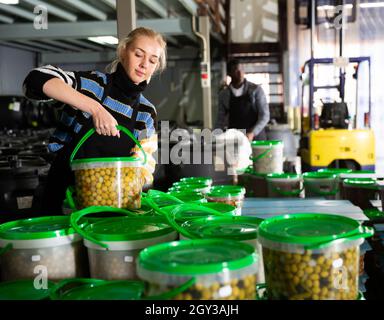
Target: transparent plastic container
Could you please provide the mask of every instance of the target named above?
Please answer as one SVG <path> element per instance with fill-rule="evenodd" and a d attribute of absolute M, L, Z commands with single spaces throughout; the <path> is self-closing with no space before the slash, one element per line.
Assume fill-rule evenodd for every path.
<path fill-rule="evenodd" d="M 361 226 L 358 221 L 337 215 L 302 213 L 275 217 L 262 222 L 258 230 L 258 238 L 262 246 L 266 280 L 269 298 L 274 299 L 309 300 L 355 300 L 358 295 L 359 263 L 359 250 L 364 238 L 373 236 L 373 229 Z"/>
<path fill-rule="evenodd" d="M 340 197 L 341 199 L 345 199 L 345 194 L 344 190 L 343 183 L 345 179 L 364 178 L 375 178 L 376 176 L 375 171 L 369 170 L 353 170 L 350 172 L 340 173 L 339 176 L 340 193 Z"/>
<path fill-rule="evenodd" d="M 81 209 L 92 206 L 109 206 L 119 208 L 137 209 L 141 207 L 141 194 L 144 181 L 142 177 L 142 168 L 146 161 L 146 155 L 140 144 L 128 129 L 120 126 L 117 127 L 134 140 L 143 153 L 144 160 L 138 157 L 115 157 L 78 159 L 74 160 L 76 153 L 83 144 L 96 130 L 92 129 L 82 138 L 72 153 L 70 159 L 71 168 L 74 172 L 75 178 L 76 205 L 77 209 Z"/>
<path fill-rule="evenodd" d="M 178 230 L 181 240 L 186 239 L 192 240 L 197 239 L 218 239 L 240 241 L 252 245 L 258 254 L 259 258 L 259 270 L 257 278 L 259 283 L 263 283 L 265 280 L 261 246 L 258 241 L 257 236 L 257 229 L 259 224 L 264 220 L 256 217 L 232 216 L 225 217 L 211 216 L 189 220 L 183 223 Z"/>
<path fill-rule="evenodd" d="M 307 172 L 302 175 L 304 180 L 305 198 L 318 197 L 324 197 L 329 200 L 333 200 L 336 199 L 339 192 L 339 188 L 338 175 L 333 173 L 323 172 Z"/>
<path fill-rule="evenodd" d="M 228 185 L 221 185 L 212 187 L 210 192 L 205 195 L 208 202 L 212 202 L 223 203 L 231 205 L 236 207 L 237 215 L 241 215 L 241 211 L 243 206 L 245 195 L 245 188 L 240 186 Z"/>
<path fill-rule="evenodd" d="M 285 174 L 267 174 L 266 178 L 268 186 L 268 196 L 272 198 L 283 197 L 296 198 L 296 197 L 300 198 L 303 193 L 303 184 L 301 175 L 295 174 L 283 173 Z"/>
<path fill-rule="evenodd" d="M 148 283 L 148 295 L 153 296 L 162 294 L 180 286 L 189 281 L 191 284 L 184 291 L 172 298 L 176 300 L 216 300 L 245 299 L 252 300 L 256 299 L 256 288 L 258 268 L 258 256 L 254 248 L 250 245 L 235 241 L 214 239 L 216 240 L 186 240 L 153 246 L 143 250 L 139 255 L 138 264 L 138 273 L 140 278 Z"/>
<path fill-rule="evenodd" d="M 324 169 L 319 169 L 318 172 L 329 173 L 338 175 L 337 176 L 337 178 L 339 186 L 339 190 L 335 196 L 335 200 L 336 198 L 338 200 L 343 199 L 342 193 L 343 195 L 343 181 L 342 177 L 343 175 L 347 175 L 353 173 L 353 171 L 352 169 L 342 168 L 322 168 Z"/>
<path fill-rule="evenodd" d="M 283 173 L 283 164 L 284 160 L 283 153 L 283 142 L 279 140 L 269 140 L 264 141 L 256 141 L 252 142 L 252 154 L 253 168 L 256 173 L 268 174 L 271 173 Z"/>
<path fill-rule="evenodd" d="M 25 279 L 35 279 L 39 273 L 42 275 L 46 274 L 49 280 L 54 281 L 88 275 L 88 267 L 86 251 L 83 245 L 81 236 L 74 231 L 70 226 L 69 217 L 63 216 L 52 216 L 13 221 L 0 225 L 0 244 L 1 252 L 0 256 L 1 270 L 1 277 L 2 281 L 11 281 Z"/>
<path fill-rule="evenodd" d="M 136 259 L 140 251 L 149 246 L 160 243 L 176 240 L 178 235 L 167 223 L 166 219 L 160 216 L 146 217 L 136 217 L 132 216 L 103 218 L 88 224 L 84 228 L 79 227 L 78 222 L 83 216 L 98 212 L 103 212 L 127 214 L 125 210 L 114 208 L 101 208 L 95 207 L 81 210 L 75 213 L 71 217 L 71 224 L 84 238 L 84 244 L 88 250 L 90 272 L 90 276 L 94 278 L 108 280 L 132 280 L 137 279 L 136 270 Z"/>

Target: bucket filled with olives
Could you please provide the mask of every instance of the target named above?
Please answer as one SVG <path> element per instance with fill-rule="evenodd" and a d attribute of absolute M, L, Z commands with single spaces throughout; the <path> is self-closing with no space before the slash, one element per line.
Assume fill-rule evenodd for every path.
<path fill-rule="evenodd" d="M 267 174 L 266 178 L 268 186 L 268 195 L 270 198 L 281 197 L 301 197 L 303 192 L 302 179 L 301 175 L 297 174 L 289 173 L 283 173 L 281 174 Z"/>
<path fill-rule="evenodd" d="M 358 295 L 359 257 L 360 246 L 366 238 L 373 235 L 373 229 L 368 227 L 362 227 L 358 221 L 346 217 L 328 214 L 319 214 L 304 213 L 279 216 L 265 220 L 260 225 L 258 231 L 258 239 L 262 246 L 266 281 L 269 299 L 312 300 L 355 300 Z"/>
<path fill-rule="evenodd" d="M 143 153 L 143 160 L 138 157 L 91 158 L 81 159 L 74 159 L 79 149 L 84 143 L 95 131 L 95 129 L 89 130 L 86 135 L 82 138 L 73 151 L 70 158 L 71 169 L 74 171 L 75 177 L 76 208 L 80 209 L 92 206 L 109 206 L 119 208 L 137 209 L 141 207 L 141 195 L 143 183 L 142 174 L 142 168 L 146 161 L 146 154 L 137 140 L 127 128 L 120 126 L 116 127 L 132 138 Z"/>
<path fill-rule="evenodd" d="M 51 216 L 12 221 L 0 225 L 0 254 L 1 276 L 2 281 L 13 281 L 23 279 L 35 279 L 38 274 L 46 274 L 49 280 L 54 281 L 87 275 L 88 272 L 86 250 L 83 245 L 81 236 L 71 227 L 69 216 Z"/>
<path fill-rule="evenodd" d="M 180 239 L 218 239 L 239 241 L 250 244 L 255 248 L 259 256 L 259 264 L 258 281 L 264 282 L 264 270 L 261 247 L 257 239 L 257 229 L 259 225 L 263 220 L 263 219 L 255 217 L 235 216 L 209 216 L 204 218 L 192 219 L 187 221 L 182 224 L 179 229 L 180 235 Z"/>
<path fill-rule="evenodd" d="M 251 145 L 252 147 L 252 152 L 253 156 L 250 158 L 253 162 L 253 168 L 256 173 L 261 173 L 265 174 L 274 173 L 283 173 L 283 164 L 284 160 L 283 153 L 283 147 L 284 149 L 283 141 L 279 140 L 265 140 L 263 141 L 253 141 Z"/>
<path fill-rule="evenodd" d="M 90 207 L 76 212 L 71 215 L 71 223 L 74 229 L 84 237 L 84 245 L 88 248 L 88 253 L 90 272 L 92 278 L 108 280 L 132 280 L 137 279 L 136 270 L 136 260 L 137 256 L 141 250 L 149 246 L 156 244 L 175 240 L 178 236 L 177 232 L 167 224 L 166 218 L 159 216 L 135 216 L 135 214 L 123 209 L 104 207 Z M 91 223 L 80 225 L 83 216 L 97 213 L 106 213 L 106 217 L 96 219 Z M 112 216 L 108 217 L 108 213 L 113 214 L 120 214 L 123 216 Z"/>
<path fill-rule="evenodd" d="M 218 185 L 212 187 L 210 191 L 205 196 L 209 203 L 210 202 L 223 203 L 231 205 L 236 207 L 237 215 L 241 215 L 243 205 L 245 196 L 245 188 L 240 186 L 232 185 Z"/>
<path fill-rule="evenodd" d="M 245 299 L 254 300 L 256 296 L 256 287 L 258 268 L 258 256 L 254 247 L 248 244 L 229 240 L 209 239 L 207 240 L 188 240 L 176 241 L 152 246 L 140 252 L 137 264 L 137 269 L 139 277 L 148 283 L 148 290 L 147 295 L 154 296 L 163 294 L 179 287 L 186 282 L 192 282 L 188 287 L 172 298 L 178 300 L 214 300 Z"/>

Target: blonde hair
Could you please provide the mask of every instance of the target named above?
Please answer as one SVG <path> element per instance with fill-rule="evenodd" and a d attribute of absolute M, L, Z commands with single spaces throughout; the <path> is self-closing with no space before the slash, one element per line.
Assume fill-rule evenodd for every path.
<path fill-rule="evenodd" d="M 156 40 L 162 48 L 162 52 L 159 58 L 159 62 L 156 71 L 163 71 L 166 67 L 166 42 L 161 34 L 157 32 L 152 29 L 143 27 L 139 27 L 131 31 L 125 38 L 121 39 L 117 47 L 116 52 L 117 57 L 113 62 L 106 67 L 107 71 L 112 72 L 116 71 L 118 63 L 122 62 L 124 57 L 126 53 L 126 49 L 130 46 L 140 37 L 144 36 Z"/>

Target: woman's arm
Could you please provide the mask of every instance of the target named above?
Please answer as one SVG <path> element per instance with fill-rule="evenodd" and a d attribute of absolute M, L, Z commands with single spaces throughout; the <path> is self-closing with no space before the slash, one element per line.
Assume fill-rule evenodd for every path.
<path fill-rule="evenodd" d="M 91 114 L 93 119 L 94 125 L 97 133 L 110 136 L 119 136 L 119 132 L 116 128 L 118 123 L 110 113 L 97 101 L 81 93 L 74 89 L 59 78 L 52 78 L 43 84 L 43 93 L 47 96 L 58 101 L 60 101 L 84 112 Z"/>

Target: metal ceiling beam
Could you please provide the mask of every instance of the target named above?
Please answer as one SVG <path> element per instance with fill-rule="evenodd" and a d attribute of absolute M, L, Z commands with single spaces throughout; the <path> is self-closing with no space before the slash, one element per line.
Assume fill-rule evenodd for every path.
<path fill-rule="evenodd" d="M 31 5 L 36 6 L 40 5 L 46 7 L 48 11 L 48 13 L 56 16 L 68 21 L 74 22 L 77 21 L 77 16 L 69 12 L 57 7 L 42 1 L 36 0 L 22 0 L 25 2 Z"/>
<path fill-rule="evenodd" d="M 66 42 L 68 42 L 76 45 L 82 47 L 89 49 L 98 51 L 102 49 L 102 46 L 96 45 L 90 43 L 85 40 L 73 39 L 66 39 Z"/>
<path fill-rule="evenodd" d="M 136 28 L 137 24 L 136 1 L 134 0 L 116 0 L 117 7 L 116 11 L 117 21 L 117 34 L 119 41 L 125 38 L 130 32 Z"/>
<path fill-rule="evenodd" d="M 62 0 L 65 2 L 76 8 L 81 11 L 93 17 L 103 21 L 107 20 L 107 14 L 102 11 L 97 9 L 86 3 L 80 0 Z"/>
<path fill-rule="evenodd" d="M 91 22 L 50 22 L 48 29 L 35 30 L 30 23 L 17 23 L 10 25 L 0 25 L 0 41 L 44 39 L 74 39 L 85 38 L 95 36 L 116 36 L 117 32 L 117 26 L 116 21 L 93 21 Z M 184 35 L 189 36 L 193 35 L 190 18 L 186 18 L 161 19 L 146 19 L 137 21 L 137 26 L 149 27 L 156 30 L 166 36 L 173 35 Z"/>
<path fill-rule="evenodd" d="M 66 43 L 61 42 L 63 41 L 57 40 L 45 39 L 47 40 L 40 40 L 44 43 L 50 44 L 51 45 L 56 46 L 60 48 L 63 48 L 67 50 L 76 51 L 74 52 L 84 51 L 84 49 L 80 48 L 77 46 Z"/>
<path fill-rule="evenodd" d="M 165 18 L 168 17 L 168 13 L 166 9 L 162 5 L 155 1 L 151 0 L 140 0 L 140 2 L 157 14 L 161 17 Z"/>
<path fill-rule="evenodd" d="M 18 16 L 24 18 L 28 20 L 34 21 L 34 20 L 36 17 L 36 15 L 29 11 L 25 10 L 13 5 L 10 5 L 0 4 L 0 10 L 3 11 L 10 13 L 10 14 Z"/>
<path fill-rule="evenodd" d="M 10 24 L 14 22 L 14 19 L 10 17 L 0 14 L 0 20 L 1 22 Z"/>
<path fill-rule="evenodd" d="M 14 43 L 2 41 L 0 42 L 0 46 L 4 46 L 14 48 L 19 49 L 36 53 L 37 52 L 43 52 L 46 51 L 41 49 L 35 48 L 33 48 L 27 45 L 17 44 L 19 43 Z"/>
<path fill-rule="evenodd" d="M 43 53 L 41 56 L 41 64 L 51 64 L 74 63 L 108 63 L 114 60 L 116 56 L 116 52 L 112 50 L 95 52 L 65 53 Z M 200 51 L 196 48 L 189 48 L 187 49 L 168 50 L 168 60 L 193 59 L 197 59 Z"/>
<path fill-rule="evenodd" d="M 63 50 L 63 49 L 53 46 L 44 44 L 42 43 L 37 43 L 33 41 L 29 41 L 23 40 L 21 44 L 25 44 L 29 46 L 39 48 L 50 51 L 57 52 L 62 52 Z M 19 42 L 17 41 L 16 41 L 17 43 Z"/>
<path fill-rule="evenodd" d="M 102 2 L 106 4 L 111 7 L 111 8 L 116 9 L 116 0 L 102 0 Z"/>
<path fill-rule="evenodd" d="M 197 13 L 197 9 L 198 7 L 194 0 L 178 0 L 188 12 L 192 15 L 196 15 Z"/>

